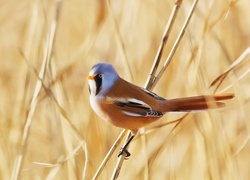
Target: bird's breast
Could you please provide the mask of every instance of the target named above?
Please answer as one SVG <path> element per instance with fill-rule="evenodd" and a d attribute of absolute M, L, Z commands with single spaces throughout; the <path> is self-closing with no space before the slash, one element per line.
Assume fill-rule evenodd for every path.
<path fill-rule="evenodd" d="M 107 114 L 105 114 L 102 110 L 100 105 L 103 100 L 103 99 L 102 97 L 98 97 L 96 96 L 90 95 L 90 103 L 93 110 L 94 110 L 96 114 L 105 120 L 107 120 Z"/>

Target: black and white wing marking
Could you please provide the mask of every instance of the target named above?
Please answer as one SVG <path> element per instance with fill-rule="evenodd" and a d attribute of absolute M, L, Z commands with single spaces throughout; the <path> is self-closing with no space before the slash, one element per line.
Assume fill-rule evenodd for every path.
<path fill-rule="evenodd" d="M 142 101 L 133 98 L 125 99 L 121 98 L 123 99 L 117 99 L 113 100 L 114 104 L 120 107 L 123 114 L 130 116 L 139 117 L 141 116 L 146 117 L 160 117 L 164 115 L 161 112 L 154 110 L 147 104 Z"/>

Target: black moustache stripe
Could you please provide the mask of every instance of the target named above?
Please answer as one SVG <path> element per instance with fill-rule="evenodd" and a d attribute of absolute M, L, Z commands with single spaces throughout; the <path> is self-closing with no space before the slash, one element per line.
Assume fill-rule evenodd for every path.
<path fill-rule="evenodd" d="M 102 84 L 102 78 L 98 76 L 100 75 L 96 75 L 94 78 L 96 85 L 96 94 L 94 95 L 96 95 L 100 92 Z"/>

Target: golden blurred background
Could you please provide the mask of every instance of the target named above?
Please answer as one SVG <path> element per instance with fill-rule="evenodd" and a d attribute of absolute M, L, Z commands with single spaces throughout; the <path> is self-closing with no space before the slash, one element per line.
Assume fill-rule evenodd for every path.
<path fill-rule="evenodd" d="M 97 117 L 90 107 L 88 97 L 88 86 L 86 78 L 91 67 L 96 63 L 102 61 L 112 63 L 122 78 L 144 87 L 160 43 L 163 32 L 176 1 L 129 0 L 119 1 L 64 0 L 60 1 L 50 0 L 10 0 L 0 2 L 0 138 L 0 179 L 91 179 L 122 129 L 114 127 Z M 236 96 L 233 100 L 227 101 L 227 106 L 222 109 L 189 114 L 183 118 L 183 114 L 167 114 L 153 127 L 147 127 L 130 145 L 131 158 L 125 161 L 120 172 L 119 179 L 250 179 L 249 134 L 250 124 L 249 120 L 250 76 L 249 72 L 250 66 L 250 0 L 231 1 L 219 0 L 217 1 L 199 1 L 191 20 L 171 63 L 153 91 L 166 98 L 171 98 L 214 93 L 233 92 Z M 182 2 L 171 33 L 164 51 L 161 66 L 169 53 L 191 7 L 192 0 Z M 116 165 L 118 147 L 101 173 L 98 179 L 110 179 Z M 227 72 L 221 82 L 210 87 L 211 83 L 224 72 Z M 183 119 L 177 124 L 165 125 L 163 124 L 179 118 Z"/>

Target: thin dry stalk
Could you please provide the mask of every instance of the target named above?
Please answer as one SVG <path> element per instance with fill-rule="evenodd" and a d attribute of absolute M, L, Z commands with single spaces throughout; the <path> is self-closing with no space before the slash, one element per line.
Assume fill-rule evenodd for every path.
<path fill-rule="evenodd" d="M 238 1 L 230 1 L 222 10 L 221 12 L 215 20 L 211 23 L 210 24 L 209 28 L 208 26 L 207 29 L 206 28 L 207 32 L 211 30 L 220 20 L 225 19 L 227 18 L 229 13 L 232 8 Z M 212 14 L 212 11 L 211 12 Z"/>
<path fill-rule="evenodd" d="M 109 159 L 110 159 L 118 144 L 120 144 L 121 141 L 124 137 L 128 130 L 123 129 L 121 133 L 120 133 L 118 137 L 114 143 L 105 157 L 102 162 L 95 174 L 92 179 L 92 180 L 96 180 L 99 176 L 106 164 Z"/>
<path fill-rule="evenodd" d="M 244 65 L 245 61 L 249 60 L 247 58 L 247 57 L 250 53 L 250 47 L 248 47 L 231 65 L 226 71 L 219 76 L 211 83 L 210 88 L 213 87 L 215 87 L 215 91 L 214 89 L 215 93 L 223 82 L 223 80 L 227 77 L 230 72 L 234 71 L 240 67 Z M 222 90 L 219 92 L 224 92 L 231 88 L 233 85 L 242 79 L 250 72 L 250 68 L 249 68 L 239 76 L 238 75 L 237 79 Z"/>
<path fill-rule="evenodd" d="M 129 80 L 133 81 L 133 76 L 130 68 L 128 63 L 128 59 L 126 53 L 125 48 L 120 32 L 119 27 L 116 21 L 113 11 L 111 7 L 110 0 L 106 0 L 107 7 L 109 14 L 110 19 L 114 27 L 114 31 L 116 39 L 117 39 L 117 43 L 119 50 L 121 54 L 121 60 L 123 63 L 125 72 L 128 77 Z"/>
<path fill-rule="evenodd" d="M 88 154 L 87 143 L 84 141 L 76 127 L 73 125 L 70 119 L 67 114 L 58 102 L 54 95 L 52 91 L 42 83 L 42 85 L 47 95 L 48 96 L 52 99 L 60 113 L 64 118 L 63 119 L 65 123 L 66 121 L 67 126 L 71 129 L 76 138 L 80 143 L 85 153 L 85 161 L 83 171 L 83 177 L 85 177 L 87 172 L 88 159 Z M 72 152 L 74 152 L 73 150 Z"/>
<path fill-rule="evenodd" d="M 64 158 L 60 160 L 57 160 L 59 161 L 55 163 L 51 163 L 37 162 L 33 162 L 34 164 L 46 167 L 54 167 L 59 166 L 66 162 L 76 154 L 82 146 L 84 143 L 85 145 L 85 141 L 81 141 L 72 152 L 71 152 Z"/>
<path fill-rule="evenodd" d="M 185 32 L 185 30 L 191 18 L 197 3 L 198 3 L 198 0 L 194 0 L 193 4 L 186 20 L 183 25 L 182 29 L 179 34 L 175 43 L 167 59 L 166 60 L 164 65 L 159 73 L 155 79 L 154 76 L 155 73 L 160 60 L 160 56 L 161 56 L 164 45 L 163 43 L 166 42 L 166 39 L 172 27 L 173 22 L 172 21 L 172 20 L 167 23 L 166 29 L 164 33 L 166 34 L 166 37 L 164 34 L 161 42 L 162 42 L 158 50 L 158 51 L 154 65 L 152 67 L 152 74 L 150 73 L 151 78 L 150 76 L 148 82 L 152 84 L 147 84 L 146 88 L 147 87 L 151 90 L 154 88 L 158 81 L 161 77 L 167 67 L 172 59 L 175 52 Z M 118 160 L 117 165 L 115 168 L 112 179 L 117 179 L 119 175 L 119 173 L 123 164 L 125 155 L 123 155 L 123 157 Z M 177 11 L 181 3 L 181 1 L 177 1 L 172 12 L 172 14 L 171 18 L 175 19 Z M 128 136 L 129 137 L 131 136 L 131 132 Z"/>
<path fill-rule="evenodd" d="M 155 75 L 161 59 L 164 48 L 168 40 L 168 38 L 169 36 L 175 21 L 175 19 L 179 11 L 178 12 L 180 5 L 181 7 L 182 0 L 177 0 L 173 8 L 169 18 L 168 23 L 167 23 L 161 39 L 161 42 L 159 47 L 151 70 L 149 74 L 148 78 L 144 87 L 149 90 L 151 90 L 153 89 L 152 85 L 154 80 L 155 80 Z M 143 152 L 146 156 L 146 136 L 141 136 L 142 146 Z M 148 176 L 148 169 L 149 171 L 148 164 L 148 158 L 145 158 L 145 165 L 144 176 L 147 180 Z M 146 129 L 142 128 L 141 131 L 142 134 L 144 134 Z"/>
<path fill-rule="evenodd" d="M 168 125 L 181 122 L 188 114 L 189 113 L 186 114 L 182 117 L 178 119 L 168 122 L 164 123 L 162 123 L 159 125 L 151 127 L 149 130 L 147 130 L 146 134 L 147 132 L 147 134 L 156 129 L 161 128 L 165 126 L 169 126 Z"/>
<path fill-rule="evenodd" d="M 216 19 L 209 23 L 209 20 L 211 16 L 213 13 L 213 7 L 214 1 L 210 1 L 209 4 L 208 12 L 204 20 L 204 24 L 202 32 L 203 32 L 202 36 L 200 40 L 197 45 L 193 48 L 192 56 L 190 58 L 189 62 L 192 62 L 192 59 L 197 59 L 196 63 L 194 64 L 198 67 L 200 64 L 201 58 L 196 58 L 201 56 L 202 50 L 204 46 L 203 46 L 205 39 L 206 35 L 211 32 L 214 27 L 224 18 L 222 17 L 226 17 L 232 5 L 233 7 L 234 3 L 231 3 L 227 4 L 216 18 Z M 198 69 L 197 67 L 195 72 L 197 73 Z M 223 46 L 223 44 L 220 45 Z"/>
<path fill-rule="evenodd" d="M 62 78 L 62 77 L 67 75 L 66 73 L 70 72 L 81 63 L 82 59 L 88 59 L 91 53 L 91 51 L 95 43 L 98 36 L 99 31 L 105 21 L 106 17 L 106 13 L 104 5 L 103 6 L 101 1 L 98 3 L 100 3 L 99 8 L 97 12 L 98 14 L 96 18 L 96 26 L 93 27 L 90 31 L 88 35 L 84 41 L 79 47 L 69 58 L 67 65 L 58 72 L 57 71 L 56 78 L 50 83 L 52 84 L 48 87 L 52 87 L 54 84 L 56 82 Z M 81 56 L 80 60 L 76 57 Z M 81 55 L 84 54 L 84 56 Z"/>
<path fill-rule="evenodd" d="M 28 114 L 24 128 L 23 135 L 21 139 L 21 147 L 19 153 L 15 162 L 13 170 L 11 179 L 14 180 L 18 179 L 20 172 L 21 166 L 22 168 L 23 159 L 25 156 L 26 147 L 28 138 L 33 116 L 34 115 L 37 103 L 38 97 L 42 88 L 42 82 L 45 76 L 46 72 L 46 67 L 51 55 L 56 29 L 57 20 L 60 8 L 61 2 L 62 1 L 57 1 L 55 15 L 55 17 L 50 29 L 49 36 L 48 36 L 46 45 L 44 51 L 44 59 L 43 57 L 41 68 L 38 76 L 41 80 L 42 81 L 38 80 L 37 81 L 32 99 L 30 107 L 30 110 Z"/>
<path fill-rule="evenodd" d="M 170 33 L 172 29 L 173 25 L 175 21 L 175 19 L 178 13 L 179 8 L 182 2 L 181 0 L 177 0 L 174 6 L 167 24 L 164 31 L 162 38 L 161 37 L 161 42 L 159 47 L 151 70 L 145 85 L 146 89 L 151 90 L 152 90 L 152 86 L 153 82 L 154 81 L 156 77 L 155 75 L 159 64 L 161 59 L 163 50 L 166 44 Z"/>
<path fill-rule="evenodd" d="M 162 68 L 158 74 L 157 75 L 155 79 L 152 84 L 152 88 L 154 88 L 157 83 L 165 71 L 172 59 L 182 38 L 188 25 L 190 20 L 192 16 L 196 6 L 198 2 L 198 0 L 195 0 L 193 3 L 189 13 L 185 22 L 184 23 L 182 28 L 172 48 Z"/>
<path fill-rule="evenodd" d="M 34 93 L 32 99 L 30 107 L 30 110 L 28 114 L 24 128 L 23 135 L 21 141 L 21 147 L 18 156 L 17 156 L 13 170 L 11 179 L 14 180 L 18 179 L 18 178 L 20 174 L 20 170 L 22 165 L 23 159 L 25 156 L 26 146 L 30 128 L 30 126 L 32 122 L 32 118 L 34 114 L 36 107 L 37 103 L 37 99 L 42 87 L 41 81 L 37 81 Z M 39 71 L 39 76 L 42 80 L 44 78 L 45 68 L 46 61 L 43 61 L 40 72 Z"/>
<path fill-rule="evenodd" d="M 81 146 L 83 149 L 85 153 L 85 161 L 83 171 L 83 177 L 85 177 L 87 173 L 88 156 L 88 151 L 87 144 L 83 139 L 79 133 L 76 127 L 72 124 L 70 119 L 55 97 L 53 93 L 50 88 L 49 88 L 44 84 L 42 80 L 28 61 L 25 59 L 26 62 L 29 67 L 35 74 L 37 78 L 41 83 L 42 88 L 44 89 L 48 97 L 49 97 L 52 99 L 60 113 L 64 118 L 65 121 L 67 125 L 72 131 L 78 141 L 80 142 L 78 146 L 77 147 Z M 71 152 L 65 159 L 66 160 L 61 160 L 56 163 L 54 163 L 54 165 L 61 164 L 69 159 L 69 157 L 73 157 L 73 155 L 80 149 L 78 148 L 77 148 Z M 42 163 L 36 162 L 36 164 L 47 164 L 48 166 L 48 163 Z"/>
<path fill-rule="evenodd" d="M 118 177 L 120 173 L 120 171 L 121 169 L 126 156 L 126 155 L 124 152 L 119 158 L 117 162 L 117 164 L 114 170 L 113 174 L 111 178 L 112 180 L 116 180 Z M 125 145 L 127 141 L 131 138 L 132 134 L 133 133 L 129 132 L 128 133 L 125 143 Z M 129 144 L 127 147 L 128 150 L 129 146 Z"/>

